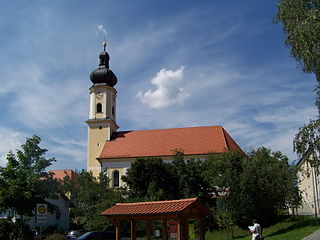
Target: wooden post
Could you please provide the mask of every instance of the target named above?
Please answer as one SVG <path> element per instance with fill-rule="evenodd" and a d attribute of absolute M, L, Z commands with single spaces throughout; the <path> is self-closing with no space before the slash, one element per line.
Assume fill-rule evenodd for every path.
<path fill-rule="evenodd" d="M 183 218 L 183 223 L 182 227 L 183 225 L 183 230 L 182 232 L 183 236 L 183 240 L 189 240 L 189 219 L 187 218 Z"/>
<path fill-rule="evenodd" d="M 177 240 L 181 240 L 181 231 L 182 233 L 181 225 L 181 221 L 179 218 L 177 222 L 178 223 L 177 226 Z"/>
<path fill-rule="evenodd" d="M 146 225 L 147 240 L 151 240 L 152 236 L 152 221 L 151 220 L 147 220 Z"/>
<path fill-rule="evenodd" d="M 120 234 L 121 232 L 121 220 L 115 219 L 111 219 L 112 223 L 115 225 L 116 229 L 116 240 L 121 240 Z"/>
<path fill-rule="evenodd" d="M 199 236 L 200 234 L 199 239 L 200 240 L 205 240 L 205 228 L 204 221 L 204 217 L 200 217 L 202 218 L 199 218 Z"/>
<path fill-rule="evenodd" d="M 132 219 L 134 220 L 131 220 L 131 240 L 136 240 L 136 220 Z"/>
<path fill-rule="evenodd" d="M 165 218 L 162 222 L 162 232 L 163 234 L 162 239 L 164 240 L 168 240 L 168 234 L 167 221 Z"/>
<path fill-rule="evenodd" d="M 188 218 L 184 217 L 180 217 L 178 221 L 178 240 L 188 240 L 189 238 L 189 223 Z"/>
<path fill-rule="evenodd" d="M 186 227 L 186 219 L 184 217 L 180 217 L 178 220 L 178 240 L 187 240 Z"/>

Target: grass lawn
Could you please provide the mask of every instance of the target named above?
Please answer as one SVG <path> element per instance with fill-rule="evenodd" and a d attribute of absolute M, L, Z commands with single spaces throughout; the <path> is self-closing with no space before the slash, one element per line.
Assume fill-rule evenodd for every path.
<path fill-rule="evenodd" d="M 318 219 L 317 225 L 314 217 L 298 216 L 300 217 L 286 217 L 277 223 L 269 227 L 263 229 L 263 235 L 266 240 L 301 240 L 305 237 L 309 235 L 320 228 L 320 219 Z M 237 227 L 234 227 L 233 232 L 233 238 L 231 238 L 231 234 L 229 234 L 230 238 L 226 238 L 226 233 L 224 230 L 209 232 L 207 232 L 206 237 L 207 240 L 219 240 L 232 239 L 247 240 L 251 240 L 251 235 L 248 230 L 241 229 Z"/>

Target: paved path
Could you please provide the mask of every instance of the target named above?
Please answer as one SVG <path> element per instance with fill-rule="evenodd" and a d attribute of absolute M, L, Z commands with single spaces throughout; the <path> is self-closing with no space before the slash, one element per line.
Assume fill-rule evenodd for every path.
<path fill-rule="evenodd" d="M 317 231 L 308 236 L 303 239 L 304 240 L 320 240 L 320 230 Z"/>

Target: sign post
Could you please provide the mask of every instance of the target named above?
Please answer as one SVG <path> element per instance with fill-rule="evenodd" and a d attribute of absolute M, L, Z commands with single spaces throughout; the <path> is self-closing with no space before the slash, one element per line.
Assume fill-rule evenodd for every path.
<path fill-rule="evenodd" d="M 43 223 L 47 222 L 47 210 L 48 212 L 47 204 L 37 204 L 36 209 L 36 222 L 39 223 Z M 42 237 L 42 226 L 39 226 L 40 230 L 40 240 Z"/>

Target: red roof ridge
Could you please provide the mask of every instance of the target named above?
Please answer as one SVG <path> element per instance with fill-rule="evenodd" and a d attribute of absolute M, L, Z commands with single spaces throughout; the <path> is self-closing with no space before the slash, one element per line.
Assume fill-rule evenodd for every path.
<path fill-rule="evenodd" d="M 226 147 L 226 150 L 229 151 L 230 149 L 229 150 L 229 145 L 227 141 L 224 128 L 223 129 L 222 125 L 220 130 L 222 131 L 223 139 L 225 143 Z"/>
<path fill-rule="evenodd" d="M 216 126 L 202 126 L 178 128 L 140 130 L 116 132 L 114 133 L 111 141 L 106 141 L 97 159 L 99 160 L 104 159 L 129 158 L 146 157 L 173 156 L 175 155 L 174 149 L 180 149 L 187 155 L 193 156 L 214 153 L 222 153 L 226 151 L 232 151 L 243 152 L 231 137 L 220 124 Z"/>
<path fill-rule="evenodd" d="M 50 170 L 47 172 L 58 172 L 59 170 L 59 172 L 63 171 L 66 172 L 70 172 L 74 170 L 70 169 L 60 169 L 58 170 Z"/>
<path fill-rule="evenodd" d="M 195 201 L 198 199 L 196 198 L 190 198 L 186 199 L 173 200 L 157 201 L 148 201 L 144 202 L 128 203 L 118 203 L 115 205 L 141 205 L 154 204 L 169 203 L 178 202 L 182 202 Z"/>
<path fill-rule="evenodd" d="M 229 151 L 235 150 L 237 152 L 241 154 L 246 155 L 246 154 L 234 140 L 223 127 L 222 127 L 224 138 L 226 142 L 226 146 L 227 146 Z"/>
<path fill-rule="evenodd" d="M 173 130 L 182 129 L 199 128 L 224 128 L 220 125 L 210 125 L 208 126 L 200 126 L 188 127 L 172 128 L 167 128 L 151 129 L 135 130 L 130 130 L 118 131 L 115 133 L 119 133 L 134 132 L 151 131 L 160 131 Z"/>

